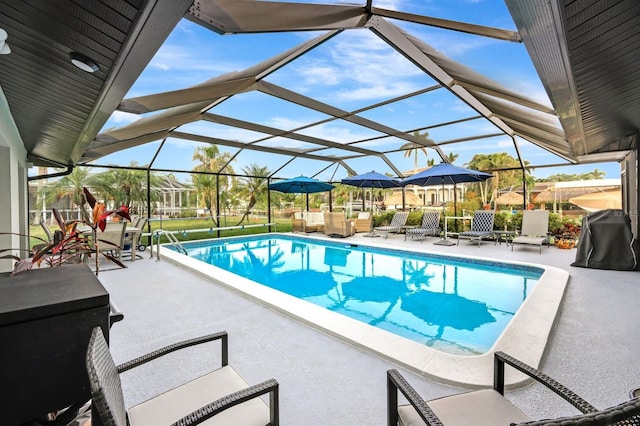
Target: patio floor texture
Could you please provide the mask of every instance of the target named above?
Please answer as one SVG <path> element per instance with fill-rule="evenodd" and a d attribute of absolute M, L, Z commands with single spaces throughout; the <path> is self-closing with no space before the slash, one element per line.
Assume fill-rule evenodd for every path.
<path fill-rule="evenodd" d="M 276 378 L 280 384 L 281 424 L 289 425 L 386 425 L 386 369 L 398 368 L 426 400 L 460 392 L 461 390 L 425 379 L 384 360 L 261 305 L 242 297 L 166 260 L 152 261 L 147 250 L 142 261 L 127 262 L 128 268 L 102 271 L 99 277 L 126 318 L 112 327 L 110 346 L 116 362 L 122 362 L 180 340 L 223 330 L 229 332 L 230 362 L 251 385 L 270 378 Z M 451 247 L 434 245 L 435 237 L 423 241 L 404 241 L 404 236 L 390 235 L 388 239 L 376 238 L 376 244 L 449 254 L 546 264 L 567 270 L 571 276 L 555 331 L 549 341 L 541 369 L 597 407 L 604 408 L 626 400 L 631 389 L 640 387 L 640 371 L 638 364 L 640 341 L 636 326 L 640 323 L 640 273 L 589 269 L 571 267 L 576 251 L 545 247 L 539 255 L 537 248 L 515 248 L 513 252 L 503 244 L 485 242 L 479 247 L 466 241 Z M 220 352 L 216 343 L 178 353 L 122 375 L 126 406 L 131 406 L 218 365 Z M 534 419 L 577 414 L 577 410 L 540 384 L 506 392 L 508 398 Z M 366 244 L 372 240 L 358 234 L 344 241 Z"/>

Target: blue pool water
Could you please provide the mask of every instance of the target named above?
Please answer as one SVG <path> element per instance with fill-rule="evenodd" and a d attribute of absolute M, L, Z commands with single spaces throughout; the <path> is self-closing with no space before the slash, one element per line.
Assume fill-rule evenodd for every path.
<path fill-rule="evenodd" d="M 468 355 L 485 353 L 490 349 L 536 284 L 544 270 L 535 267 L 501 264 L 476 260 L 470 260 L 412 252 L 351 245 L 347 242 L 321 241 L 297 236 L 279 235 L 260 235 L 183 244 L 189 256 L 333 311 L 445 352 Z"/>

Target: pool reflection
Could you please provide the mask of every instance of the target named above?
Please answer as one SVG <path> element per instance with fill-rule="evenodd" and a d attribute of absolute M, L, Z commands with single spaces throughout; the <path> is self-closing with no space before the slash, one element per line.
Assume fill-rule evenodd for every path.
<path fill-rule="evenodd" d="M 267 286 L 368 324 L 444 351 L 463 354 L 477 354 L 485 352 L 491 347 L 537 282 L 540 273 L 500 268 L 495 265 L 472 264 L 458 259 L 431 258 L 423 254 L 405 252 L 399 253 L 363 247 L 350 247 L 305 240 L 301 242 L 291 238 L 265 238 L 258 241 L 227 244 L 214 250 L 203 249 L 201 256 L 208 262 Z"/>

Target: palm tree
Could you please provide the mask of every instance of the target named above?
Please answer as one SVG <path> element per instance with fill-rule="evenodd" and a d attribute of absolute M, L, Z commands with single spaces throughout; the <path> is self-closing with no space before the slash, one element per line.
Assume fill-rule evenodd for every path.
<path fill-rule="evenodd" d="M 93 188 L 106 200 L 110 200 L 113 204 L 111 207 L 125 206 L 129 208 L 131 213 L 138 213 L 144 211 L 147 198 L 147 172 L 143 170 L 139 170 L 140 164 L 133 160 L 129 165 L 130 169 L 114 169 L 95 175 L 89 179 L 89 185 Z M 150 184 L 151 188 L 158 188 L 161 183 L 161 178 L 155 174 L 150 174 Z M 159 197 L 157 191 L 151 191 L 151 202 L 158 201 Z"/>
<path fill-rule="evenodd" d="M 89 168 L 81 167 L 74 167 L 71 173 L 54 182 L 45 198 L 47 203 L 50 203 L 60 198 L 68 197 L 74 205 L 78 207 L 81 217 L 85 222 L 89 222 L 89 218 L 87 213 L 84 208 L 85 200 L 83 188 L 88 185 Z"/>
<path fill-rule="evenodd" d="M 417 173 L 418 165 L 418 157 L 420 152 L 424 153 L 426 159 L 428 155 L 427 151 L 424 145 L 412 142 L 408 143 L 404 144 L 399 148 L 405 151 L 403 155 L 404 158 L 410 158 L 413 154 L 414 160 L 414 174 Z M 414 137 L 426 140 L 425 141 L 425 145 L 430 143 L 432 144 L 436 142 L 428 138 L 428 132 L 420 133 L 419 131 L 415 131 L 411 133 Z"/>
<path fill-rule="evenodd" d="M 582 178 L 585 180 L 591 180 L 602 179 L 606 177 L 606 172 L 599 170 L 596 167 L 593 171 L 583 174 Z"/>
<path fill-rule="evenodd" d="M 447 155 L 448 162 L 452 164 L 458 159 L 459 155 L 459 154 L 451 152 Z"/>
<path fill-rule="evenodd" d="M 240 179 L 241 184 L 238 188 L 237 193 L 242 196 L 247 197 L 249 201 L 243 215 L 240 220 L 236 225 L 240 225 L 248 216 L 253 208 L 258 202 L 263 201 L 268 190 L 267 183 L 268 182 L 267 178 L 271 172 L 266 166 L 259 166 L 253 162 L 247 167 L 242 169 L 246 177 Z"/>
<path fill-rule="evenodd" d="M 500 153 L 486 154 L 476 154 L 466 166 L 474 170 L 489 171 L 493 174 L 493 178 L 478 184 L 483 204 L 488 204 L 495 202 L 500 185 L 505 185 L 509 186 L 518 183 L 522 183 L 522 179 L 517 177 L 514 171 L 504 171 L 500 172 L 495 169 L 515 167 L 521 166 L 519 161 L 505 152 Z"/>
<path fill-rule="evenodd" d="M 200 201 L 208 210 L 214 226 L 218 226 L 218 223 L 213 213 L 213 209 L 217 206 L 218 200 L 218 195 L 221 190 L 229 190 L 230 181 L 225 177 L 218 179 L 216 174 L 224 172 L 232 174 L 233 170 L 229 164 L 231 157 L 231 153 L 220 153 L 219 148 L 213 144 L 209 146 L 199 147 L 195 149 L 192 159 L 200 162 L 192 170 L 203 173 L 192 174 L 192 182 L 198 194 L 201 198 Z M 217 185 L 220 181 L 220 187 Z"/>

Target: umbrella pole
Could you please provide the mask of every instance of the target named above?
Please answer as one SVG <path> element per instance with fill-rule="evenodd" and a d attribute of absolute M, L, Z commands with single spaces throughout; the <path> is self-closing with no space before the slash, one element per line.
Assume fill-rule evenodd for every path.
<path fill-rule="evenodd" d="M 444 201 L 444 176 L 442 179 L 442 208 L 443 212 L 442 212 L 444 224 L 444 237 L 439 240 L 435 242 L 434 241 L 434 245 L 438 245 L 449 246 L 455 245 L 455 243 L 448 239 L 447 230 L 447 226 L 446 207 Z"/>

